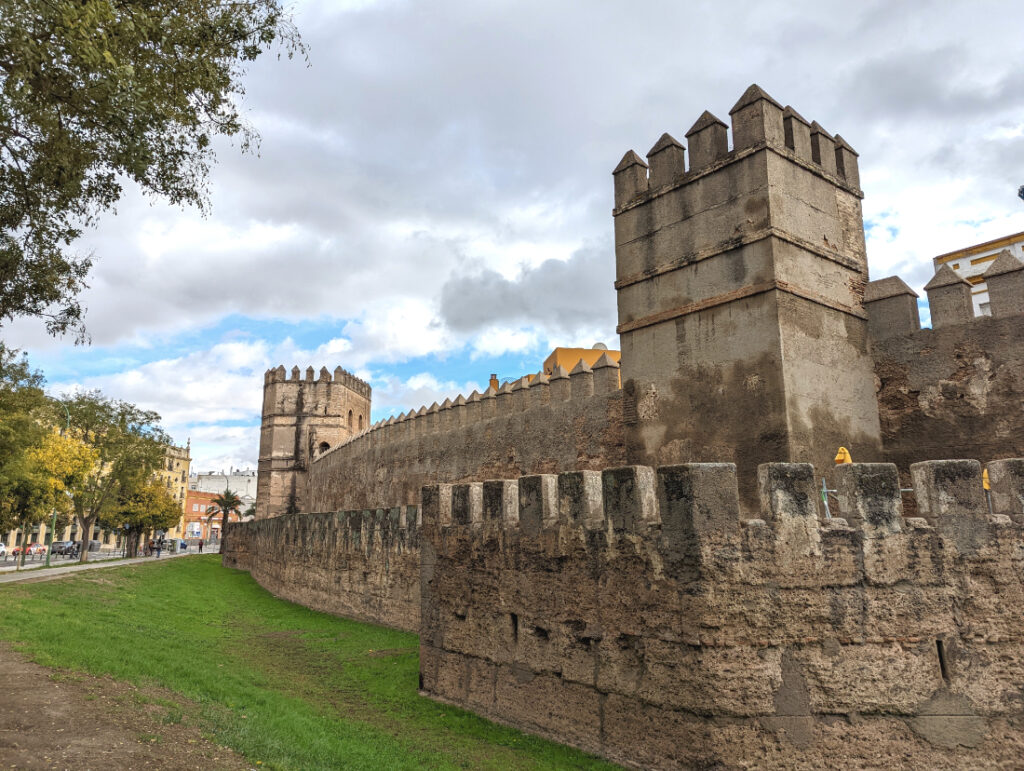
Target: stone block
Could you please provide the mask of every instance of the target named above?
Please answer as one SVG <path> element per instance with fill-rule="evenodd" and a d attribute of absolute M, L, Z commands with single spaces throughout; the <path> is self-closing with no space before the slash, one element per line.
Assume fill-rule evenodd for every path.
<path fill-rule="evenodd" d="M 931 280 L 925 285 L 933 328 L 937 329 L 942 327 L 962 324 L 974 318 L 970 283 L 955 273 L 949 265 L 942 265 Z"/>
<path fill-rule="evenodd" d="M 989 305 L 991 316 L 998 318 L 1024 313 L 1024 265 L 1007 250 L 1003 250 L 983 275 L 989 294 Z"/>
<path fill-rule="evenodd" d="M 691 173 L 697 171 L 728 155 L 728 132 L 726 124 L 706 110 L 686 133 L 690 156 Z"/>
<path fill-rule="evenodd" d="M 469 483 L 467 484 L 453 485 L 451 493 L 452 499 L 452 522 L 456 525 L 465 525 L 478 524 L 483 521 L 483 483 Z"/>
<path fill-rule="evenodd" d="M 918 295 L 899 277 L 893 276 L 874 281 L 868 282 L 864 295 L 864 307 L 868 317 L 868 333 L 872 340 L 881 340 L 918 331 L 920 327 L 920 317 L 917 304 Z"/>
<path fill-rule="evenodd" d="M 640 532 L 659 521 L 658 517 L 654 470 L 646 466 L 629 466 L 602 471 L 602 490 L 605 522 L 614 530 Z"/>
<path fill-rule="evenodd" d="M 443 484 L 424 486 L 421 490 L 422 514 L 424 526 L 433 527 L 444 527 L 451 524 L 452 508 L 451 485 Z"/>
<path fill-rule="evenodd" d="M 783 108 L 758 86 L 754 84 L 747 89 L 730 111 L 733 133 L 733 144 L 736 151 L 765 144 L 775 147 L 782 147 L 786 144 L 783 123 Z"/>
<path fill-rule="evenodd" d="M 518 480 L 519 517 L 520 528 L 525 535 L 536 535 L 547 524 L 557 520 L 558 489 L 558 476 L 551 474 L 542 474 L 522 477 Z"/>
<path fill-rule="evenodd" d="M 483 521 L 494 521 L 509 525 L 515 525 L 518 521 L 518 511 L 519 507 L 518 492 L 518 483 L 514 480 L 491 480 L 483 483 Z"/>
<path fill-rule="evenodd" d="M 557 508 L 559 521 L 564 523 L 583 526 L 592 529 L 603 527 L 604 520 L 601 472 L 586 470 L 582 471 L 565 472 L 558 475 L 558 504 Z"/>
<path fill-rule="evenodd" d="M 740 535 L 740 514 L 735 464 L 710 464 L 688 464 L 660 467 L 657 471 L 657 498 L 662 527 L 663 547 L 668 558 L 704 562 L 710 559 L 713 550 L 725 546 L 738 546 Z"/>
<path fill-rule="evenodd" d="M 614 199 L 615 208 L 619 208 L 646 193 L 648 186 L 647 164 L 634 151 L 630 150 L 624 156 L 613 172 L 615 194 Z"/>
<path fill-rule="evenodd" d="M 987 467 L 989 479 L 992 508 L 994 513 L 1008 516 L 1011 520 L 1020 524 L 1024 524 L 1024 459 L 1016 458 L 988 462 Z"/>
<path fill-rule="evenodd" d="M 649 166 L 649 185 L 652 190 L 666 185 L 682 177 L 685 172 L 685 148 L 673 137 L 666 132 L 646 155 Z"/>
<path fill-rule="evenodd" d="M 898 470 L 894 464 L 878 463 L 851 463 L 837 465 L 833 476 L 837 492 L 837 511 L 852 527 L 861 529 L 866 537 L 876 538 L 900 532 L 903 511 Z"/>
<path fill-rule="evenodd" d="M 815 482 L 814 469 L 811 464 L 795 463 L 769 463 L 758 465 L 757 477 L 762 516 L 772 528 L 777 556 L 781 565 L 796 569 L 795 562 L 800 559 L 821 556 L 821 541 L 817 513 L 818 491 Z"/>
<path fill-rule="evenodd" d="M 982 471 L 980 463 L 975 460 L 940 460 L 911 464 L 910 472 L 920 514 L 931 523 L 947 538 L 953 541 L 962 553 L 972 553 L 988 539 L 988 509 L 982 482 Z"/>

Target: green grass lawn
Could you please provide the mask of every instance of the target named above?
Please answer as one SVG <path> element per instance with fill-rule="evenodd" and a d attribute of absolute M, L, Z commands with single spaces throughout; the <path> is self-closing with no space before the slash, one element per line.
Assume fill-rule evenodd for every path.
<path fill-rule="evenodd" d="M 0 585 L 0 638 L 15 642 L 16 647 L 44 666 L 110 676 L 144 686 L 155 685 L 170 689 L 197 704 L 199 724 L 217 741 L 272 769 L 409 768 L 613 768 L 585 754 L 487 722 L 465 711 L 432 702 L 418 695 L 418 640 L 415 635 L 333 617 L 273 598 L 245 573 L 221 567 L 218 554 L 164 562 L 90 571 L 50 582 Z"/>

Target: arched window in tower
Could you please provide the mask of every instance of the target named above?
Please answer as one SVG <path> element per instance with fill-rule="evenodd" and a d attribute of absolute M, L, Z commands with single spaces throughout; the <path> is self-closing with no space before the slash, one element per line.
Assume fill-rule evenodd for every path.
<path fill-rule="evenodd" d="M 319 445 L 318 450 L 320 454 L 327 452 L 330 448 L 329 443 L 325 442 L 321 442 Z"/>
<path fill-rule="evenodd" d="M 353 427 L 353 411 L 349 409 L 348 416 L 348 428 L 351 430 Z"/>
<path fill-rule="evenodd" d="M 362 431 L 363 429 L 363 416 L 360 414 L 358 418 L 358 430 Z"/>

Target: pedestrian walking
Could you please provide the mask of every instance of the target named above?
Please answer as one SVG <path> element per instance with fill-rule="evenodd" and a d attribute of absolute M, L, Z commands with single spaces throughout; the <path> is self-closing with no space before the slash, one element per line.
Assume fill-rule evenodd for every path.
<path fill-rule="evenodd" d="M 200 554 L 203 553 L 204 542 L 201 538 L 198 543 L 198 551 Z"/>
<path fill-rule="evenodd" d="M 161 555 L 161 552 L 163 548 L 163 538 L 157 540 L 156 545 L 156 555 L 158 559 Z"/>

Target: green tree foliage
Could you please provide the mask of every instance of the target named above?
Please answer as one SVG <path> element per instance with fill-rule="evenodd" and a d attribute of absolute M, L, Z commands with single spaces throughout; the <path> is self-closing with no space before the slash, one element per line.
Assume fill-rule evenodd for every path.
<path fill-rule="evenodd" d="M 159 427 L 159 414 L 143 410 L 130 403 L 105 397 L 97 391 L 66 395 L 62 397 L 69 411 L 72 432 L 97 452 L 98 462 L 94 471 L 70 488 L 75 514 L 87 545 L 94 526 L 101 519 L 106 522 L 115 520 L 123 498 L 146 484 L 157 467 L 163 463 L 165 449 L 171 440 Z M 83 547 L 80 560 L 86 561 L 89 549 Z"/>
<path fill-rule="evenodd" d="M 242 502 L 236 493 L 226 487 L 224 492 L 212 499 L 212 505 L 208 510 L 208 520 L 219 513 L 222 517 L 221 530 L 220 552 L 223 552 L 224 544 L 229 517 L 232 513 L 238 514 L 240 510 Z"/>
<path fill-rule="evenodd" d="M 43 379 L 40 373 L 31 370 L 26 359 L 0 345 L 0 532 L 5 533 L 37 515 L 33 507 L 26 508 L 35 490 L 42 489 L 46 484 L 27 456 L 29 450 L 40 445 L 48 431 L 40 417 L 45 415 L 48 409 L 45 395 L 42 389 Z"/>
<path fill-rule="evenodd" d="M 244 66 L 279 41 L 289 56 L 305 50 L 280 0 L 6 0 L 0 4 L 0 322 L 23 314 L 45 318 L 51 334 L 75 330 L 82 336 L 82 309 L 78 301 L 92 260 L 75 252 L 73 242 L 120 198 L 125 180 L 134 181 L 147 193 L 204 209 L 208 199 L 206 183 L 213 158 L 212 141 L 218 135 L 238 138 L 244 151 L 256 137 L 239 115 Z"/>
<path fill-rule="evenodd" d="M 140 535 L 155 530 L 168 530 L 178 523 L 182 515 L 181 503 L 174 499 L 164 486 L 152 480 L 143 483 L 123 487 L 119 496 L 117 509 L 100 520 L 113 528 L 122 528 L 128 545 L 127 552 L 129 557 L 136 555 Z"/>

